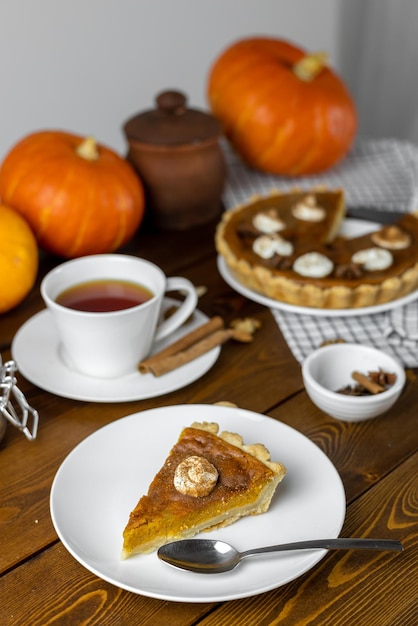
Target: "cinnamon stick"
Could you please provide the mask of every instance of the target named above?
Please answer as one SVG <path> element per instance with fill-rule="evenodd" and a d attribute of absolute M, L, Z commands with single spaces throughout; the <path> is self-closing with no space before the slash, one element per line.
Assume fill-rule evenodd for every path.
<path fill-rule="evenodd" d="M 165 360 L 169 357 L 182 352 L 189 348 L 204 338 L 212 334 L 216 331 L 223 328 L 224 324 L 223 319 L 219 316 L 215 316 L 207 322 L 184 336 L 178 340 L 147 359 L 139 363 L 138 368 L 141 373 L 147 373 L 151 372 L 158 376 L 162 374 L 155 374 L 154 369 L 155 368 L 159 370 L 158 363 Z"/>
<path fill-rule="evenodd" d="M 355 380 L 371 393 L 376 394 L 385 391 L 385 387 L 376 383 L 372 381 L 366 376 L 360 372 L 354 371 L 351 375 L 354 380 Z"/>
<path fill-rule="evenodd" d="M 150 358 L 146 364 L 146 370 L 143 369 L 143 363 L 139 365 L 141 373 L 150 372 L 158 377 L 171 371 L 191 361 L 208 352 L 212 349 L 224 343 L 236 335 L 235 329 L 220 329 L 202 338 L 201 340 L 194 343 L 185 349 L 169 355 L 164 356 L 161 358 Z"/>

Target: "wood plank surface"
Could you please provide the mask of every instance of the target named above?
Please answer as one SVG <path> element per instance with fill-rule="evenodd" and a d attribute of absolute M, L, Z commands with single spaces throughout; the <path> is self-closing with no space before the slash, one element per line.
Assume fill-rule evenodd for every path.
<path fill-rule="evenodd" d="M 0 553 L 0 571 L 9 568 L 50 543 L 56 536 L 49 518 L 49 493 L 53 478 L 65 456 L 83 439 L 99 428 L 118 418 L 156 406 L 175 404 L 204 404 L 227 400 L 258 412 L 264 412 L 291 393 L 297 393 L 302 387 L 299 365 L 293 360 L 269 311 L 240 297 L 238 306 L 236 295 L 229 290 L 219 306 L 218 290 L 209 284 L 209 295 L 215 303 L 213 310 L 202 300 L 202 307 L 209 315 L 222 314 L 227 321 L 241 315 L 256 315 L 262 325 L 251 344 L 229 343 L 223 346 L 220 356 L 212 369 L 200 379 L 184 388 L 158 398 L 126 403 L 107 404 L 79 402 L 44 393 L 19 377 L 20 387 L 40 415 L 39 433 L 35 442 L 27 442 L 19 432 L 9 426 L 3 444 L 0 459 L 0 519 L 2 523 L 2 549 Z M 16 545 L 16 536 L 22 537 Z M 8 350 L 5 357 L 10 358 Z"/>
<path fill-rule="evenodd" d="M 59 543 L 30 560 L 0 579 L 0 597 L 8 598 L 0 607 L 0 623 L 5 625 L 30 626 L 89 624 L 113 625 L 124 624 L 167 624 L 171 626 L 197 624 L 204 626 L 240 626 L 244 624 L 260 624 L 272 626 L 337 626 L 356 623 L 371 626 L 415 626 L 418 591 L 418 579 L 415 574 L 418 551 L 418 453 L 349 506 L 341 536 L 394 538 L 402 541 L 405 549 L 403 553 L 360 551 L 330 551 L 319 564 L 299 579 L 270 592 L 249 598 L 224 603 L 218 607 L 210 603 L 197 604 L 165 602 L 131 594 L 106 583 L 88 572 L 71 557 Z M 14 589 L 13 594 L 6 595 L 7 589 Z M 390 594 L 386 585 L 390 580 Z M 123 621 L 117 621 L 123 615 Z"/>
<path fill-rule="evenodd" d="M 409 370 L 406 388 L 397 404 L 384 416 L 354 425 L 332 419 L 315 407 L 304 390 L 300 370 L 268 308 L 248 300 L 230 288 L 218 273 L 213 239 L 216 222 L 190 231 L 172 233 L 143 228 L 121 252 L 142 256 L 160 265 L 167 275 L 183 275 L 206 290 L 199 300 L 199 309 L 209 316 L 221 315 L 227 324 L 237 317 L 255 316 L 262 324 L 251 345 L 230 342 L 224 345 L 214 366 L 200 380 L 161 397 L 125 403 L 91 403 L 62 398 L 44 391 L 18 375 L 19 386 L 40 415 L 39 433 L 35 442 L 29 442 L 10 425 L 0 446 L 0 598 L 0 625 L 10 626 L 76 626 L 80 625 L 121 626 L 165 624 L 172 626 L 229 626 L 252 624 L 259 626 L 415 626 L 418 612 L 417 564 L 418 522 L 418 433 L 416 411 L 418 404 L 418 372 Z M 226 603 L 175 603 L 153 599 L 123 591 L 88 572 L 69 554 L 57 538 L 49 513 L 49 494 L 54 475 L 67 454 L 83 439 L 105 425 L 124 416 L 155 407 L 176 404 L 208 404 L 223 400 L 272 417 L 304 433 L 331 459 L 343 480 L 348 506 L 343 532 L 347 536 L 378 536 L 402 539 L 406 549 L 402 554 L 359 552 L 331 552 L 307 574 L 267 594 Z M 11 358 L 10 346 L 19 327 L 43 306 L 38 287 L 43 275 L 60 260 L 42 253 L 37 286 L 18 308 L 0 317 L 0 351 L 3 361 Z"/>
<path fill-rule="evenodd" d="M 415 573 L 418 556 L 418 453 L 408 460 L 360 498 L 349 506 L 341 536 L 372 537 L 390 538 L 403 541 L 405 550 L 401 553 L 359 551 L 335 552 L 330 551 L 316 567 L 302 577 L 274 591 L 254 597 L 223 604 L 217 611 L 200 621 L 199 626 L 240 626 L 244 624 L 256 624 L 266 626 L 343 626 L 354 624 L 365 626 L 416 626 L 418 602 L 418 578 Z"/>
<path fill-rule="evenodd" d="M 212 604 L 190 604 L 167 602 L 130 593 L 106 582 L 90 573 L 71 557 L 62 544 L 58 543 L 0 579 L 0 597 L 5 599 L 0 604 L 0 623 L 4 626 L 78 626 L 84 624 L 103 626 L 129 626 L 139 624 L 146 626 L 165 624 L 172 626 L 187 626 L 195 623 L 212 608 Z"/>
<path fill-rule="evenodd" d="M 418 391 L 416 380 L 409 380 L 400 399 L 390 411 L 376 419 L 355 423 L 342 422 L 326 415 L 315 406 L 304 391 L 270 412 L 270 415 L 300 431 L 317 444 L 331 460 L 339 472 L 344 484 L 348 503 L 365 492 L 406 459 L 418 449 L 417 407 Z"/>

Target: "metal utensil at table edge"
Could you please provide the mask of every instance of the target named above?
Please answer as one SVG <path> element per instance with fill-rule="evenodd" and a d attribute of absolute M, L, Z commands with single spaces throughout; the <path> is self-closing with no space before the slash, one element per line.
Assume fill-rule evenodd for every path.
<path fill-rule="evenodd" d="M 405 212 L 373 208 L 374 207 L 360 206 L 354 206 L 352 207 L 348 206 L 346 212 L 346 217 L 351 218 L 375 222 L 381 224 L 395 224 L 403 215 L 408 214 Z"/>
<path fill-rule="evenodd" d="M 9 422 L 23 433 L 28 440 L 32 441 L 36 438 L 39 418 L 38 412 L 29 405 L 24 394 L 17 386 L 17 380 L 15 375 L 18 369 L 16 364 L 12 359 L 3 364 L 0 354 L 0 416 Z"/>
<path fill-rule="evenodd" d="M 160 547 L 157 554 L 160 559 L 173 566 L 182 569 L 199 573 L 222 573 L 233 569 L 244 559 L 250 556 L 276 552 L 311 549 L 346 550 L 357 549 L 403 551 L 403 546 L 401 542 L 393 540 L 362 538 L 334 538 L 328 539 L 308 540 L 251 549 L 240 552 L 228 543 L 214 539 L 194 539 L 175 541 Z"/>

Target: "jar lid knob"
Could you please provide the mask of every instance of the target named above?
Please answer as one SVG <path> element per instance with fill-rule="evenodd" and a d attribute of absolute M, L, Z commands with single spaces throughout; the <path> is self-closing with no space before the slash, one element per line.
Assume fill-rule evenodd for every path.
<path fill-rule="evenodd" d="M 164 113 L 174 115 L 183 115 L 186 111 L 186 104 L 187 100 L 185 95 L 178 91 L 165 91 L 156 96 L 156 102 L 158 109 Z"/>
<path fill-rule="evenodd" d="M 154 98 L 154 107 L 150 110 L 141 112 L 128 120 L 123 127 L 125 135 L 129 141 L 133 141 L 151 145 L 178 146 L 195 146 L 202 142 L 212 141 L 216 142 L 222 133 L 219 121 L 212 115 L 200 110 L 188 107 L 188 98 L 182 91 L 174 89 L 168 89 L 158 93 Z"/>

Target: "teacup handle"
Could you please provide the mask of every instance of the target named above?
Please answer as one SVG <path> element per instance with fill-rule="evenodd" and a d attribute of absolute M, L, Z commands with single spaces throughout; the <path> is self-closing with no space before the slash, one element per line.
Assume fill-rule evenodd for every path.
<path fill-rule="evenodd" d="M 180 291 L 186 293 L 185 301 L 181 302 L 179 300 L 179 308 L 167 319 L 163 321 L 158 325 L 154 339 L 155 342 L 166 337 L 180 327 L 196 309 L 198 299 L 196 290 L 193 284 L 187 279 L 183 277 L 168 277 L 166 281 L 166 291 Z"/>

